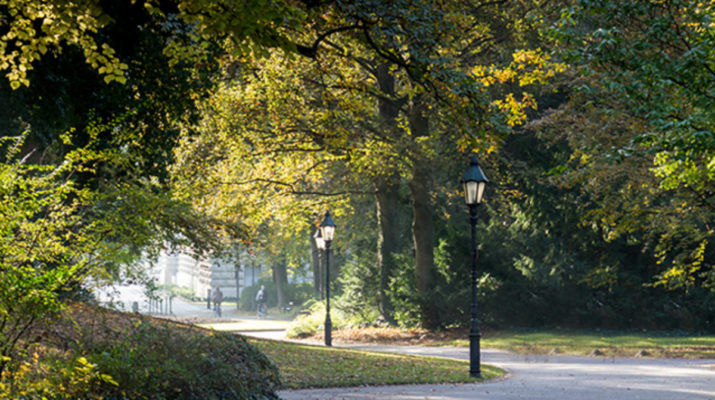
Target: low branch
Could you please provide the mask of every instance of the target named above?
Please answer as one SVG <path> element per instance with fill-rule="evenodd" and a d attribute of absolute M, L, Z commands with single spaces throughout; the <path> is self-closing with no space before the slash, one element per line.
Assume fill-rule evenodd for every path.
<path fill-rule="evenodd" d="M 316 39 L 311 46 L 306 46 L 298 44 L 296 46 L 297 51 L 302 55 L 312 59 L 316 57 L 318 48 L 321 42 L 331 35 L 341 32 L 346 31 L 358 29 L 360 28 L 360 24 L 354 24 L 356 25 L 345 26 L 331 29 L 320 35 Z"/>

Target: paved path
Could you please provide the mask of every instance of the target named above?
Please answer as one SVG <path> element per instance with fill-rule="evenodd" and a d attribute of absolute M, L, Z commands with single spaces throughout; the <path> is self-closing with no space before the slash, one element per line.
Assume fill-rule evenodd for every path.
<path fill-rule="evenodd" d="M 517 355 L 498 350 L 482 349 L 482 362 L 499 366 L 510 372 L 505 379 L 479 384 L 415 385 L 281 391 L 280 395 L 284 400 L 371 399 L 420 399 L 443 400 L 449 399 L 530 400 L 542 399 L 555 400 L 715 400 L 715 360 L 654 359 L 648 358 L 619 358 Z M 468 359 L 468 348 L 445 348 L 410 346 L 370 346 L 358 345 L 349 347 L 372 350 Z M 279 338 L 281 333 L 264 333 L 259 335 Z"/>

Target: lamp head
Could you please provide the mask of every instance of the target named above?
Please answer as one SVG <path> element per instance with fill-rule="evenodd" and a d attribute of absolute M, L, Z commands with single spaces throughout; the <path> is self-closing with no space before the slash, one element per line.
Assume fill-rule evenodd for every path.
<path fill-rule="evenodd" d="M 465 203 L 470 206 L 474 206 L 480 204 L 482 201 L 482 197 L 488 180 L 479 165 L 476 154 L 473 154 L 470 159 L 470 163 L 463 176 L 461 181 L 463 185 Z"/>
<path fill-rule="evenodd" d="M 334 234 L 336 225 L 334 223 L 332 219 L 330 211 L 327 211 L 324 219 L 320 225 L 321 236 L 325 242 L 332 242 Z"/>

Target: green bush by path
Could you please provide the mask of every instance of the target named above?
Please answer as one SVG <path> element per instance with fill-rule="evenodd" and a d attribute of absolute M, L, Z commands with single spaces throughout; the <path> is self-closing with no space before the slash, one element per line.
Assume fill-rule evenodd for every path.
<path fill-rule="evenodd" d="M 423 357 L 419 356 L 372 352 L 339 348 L 333 348 L 260 340 L 250 340 L 259 348 L 277 365 L 280 371 L 284 388 L 344 387 L 349 386 L 399 384 L 458 383 L 477 382 L 496 378 L 504 374 L 504 370 L 488 365 L 482 365 L 482 379 L 469 377 L 469 363 L 465 361 L 436 357 Z"/>
<path fill-rule="evenodd" d="M 238 336 L 225 333 L 209 333 L 166 326 L 155 326 L 142 320 L 132 329 L 109 341 L 86 338 L 84 346 L 89 353 L 88 359 L 102 371 L 118 382 L 119 386 L 103 385 L 103 390 L 109 397 L 130 399 L 146 397 L 157 399 L 234 399 L 273 398 L 278 382 L 278 373 L 273 364 L 257 349 Z"/>
<path fill-rule="evenodd" d="M 14 376 L 3 376 L 0 380 L 0 400 L 22 398 L 21 393 L 28 393 L 28 399 L 40 398 L 57 399 L 102 399 L 127 400 L 131 399 L 174 400 L 218 399 L 227 400 L 258 399 L 276 399 L 280 382 L 277 368 L 260 350 L 239 336 L 226 333 L 215 332 L 162 320 L 106 310 L 84 305 L 71 306 L 72 312 L 37 332 L 42 335 L 42 342 L 32 345 L 30 350 L 39 356 L 15 360 Z"/>
<path fill-rule="evenodd" d="M 285 335 L 290 338 L 295 338 L 311 336 L 317 332 L 323 330 L 326 316 L 326 305 L 324 301 L 311 300 L 307 304 L 306 310 L 292 321 Z M 344 314 L 338 308 L 331 308 L 331 321 L 332 325 L 335 330 L 344 328 L 347 324 Z"/>

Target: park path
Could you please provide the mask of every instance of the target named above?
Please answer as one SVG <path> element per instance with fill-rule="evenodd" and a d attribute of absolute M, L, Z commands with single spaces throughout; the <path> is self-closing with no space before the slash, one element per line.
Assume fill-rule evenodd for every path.
<path fill-rule="evenodd" d="M 449 399 L 494 400 L 535 400 L 539 399 L 560 400 L 715 400 L 715 360 L 662 359 L 648 358 L 624 358 L 517 355 L 504 351 L 482 348 L 482 361 L 506 369 L 509 373 L 504 379 L 480 384 L 409 385 L 299 390 L 290 390 L 279 392 L 283 400 L 317 400 L 416 399 L 445 400 Z M 468 348 L 453 348 L 410 346 L 344 345 L 348 347 L 369 350 L 468 359 Z M 262 337 L 280 338 L 281 332 L 253 334 Z"/>

